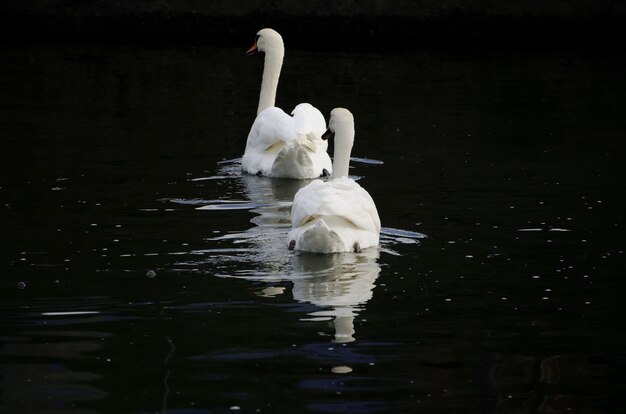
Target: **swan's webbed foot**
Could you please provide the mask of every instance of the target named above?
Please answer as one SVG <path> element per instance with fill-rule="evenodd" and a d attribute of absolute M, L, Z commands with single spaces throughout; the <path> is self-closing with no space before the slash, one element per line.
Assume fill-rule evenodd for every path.
<path fill-rule="evenodd" d="M 291 251 L 295 249 L 296 242 L 295 240 L 291 240 L 289 243 L 288 249 Z"/>
<path fill-rule="evenodd" d="M 324 168 L 322 171 L 322 175 L 321 173 L 320 177 L 326 177 L 330 176 L 330 174 L 328 170 Z"/>
<path fill-rule="evenodd" d="M 361 253 L 362 251 L 360 244 L 357 242 L 356 241 L 353 245 L 353 252 L 356 253 Z"/>
<path fill-rule="evenodd" d="M 263 174 L 262 171 L 259 170 L 256 174 L 256 176 L 260 177 L 264 175 Z"/>

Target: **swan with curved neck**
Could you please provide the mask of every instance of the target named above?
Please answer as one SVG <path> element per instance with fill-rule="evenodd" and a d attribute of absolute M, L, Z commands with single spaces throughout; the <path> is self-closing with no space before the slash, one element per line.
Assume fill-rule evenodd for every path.
<path fill-rule="evenodd" d="M 278 84 L 284 57 L 284 43 L 281 35 L 272 29 L 264 29 L 258 32 L 255 44 L 245 53 L 249 55 L 259 52 L 265 53 L 263 74 L 259 100 L 257 111 L 257 115 L 267 108 L 275 106 L 275 102 Z"/>
<path fill-rule="evenodd" d="M 329 181 L 316 180 L 299 190 L 295 195 L 291 213 L 292 227 L 288 237 L 290 250 L 299 250 L 320 253 L 351 252 L 359 252 L 363 249 L 378 245 L 381 225 L 379 216 L 374 202 L 369 193 L 353 180 L 348 177 L 349 161 L 355 134 L 353 114 L 345 108 L 335 108 L 331 113 L 328 130 L 322 137 L 327 138 L 334 137 L 335 148 L 332 177 Z"/>
<path fill-rule="evenodd" d="M 332 170 L 332 164 L 326 151 L 328 143 L 320 138 L 326 127 L 325 119 L 319 110 L 307 103 L 297 105 L 290 116 L 275 106 L 276 94 L 284 56 L 284 46 L 282 36 L 271 28 L 259 30 L 255 44 L 245 53 L 249 55 L 262 51 L 265 55 L 263 73 L 256 118 L 249 133 L 242 163 L 243 170 L 249 173 L 263 176 L 306 179 L 329 175 Z"/>

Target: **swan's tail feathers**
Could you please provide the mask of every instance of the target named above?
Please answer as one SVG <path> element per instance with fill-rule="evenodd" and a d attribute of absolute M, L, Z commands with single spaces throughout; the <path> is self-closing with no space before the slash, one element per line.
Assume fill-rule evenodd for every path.
<path fill-rule="evenodd" d="M 339 234 L 331 229 L 323 218 L 319 218 L 314 224 L 310 226 L 303 232 L 295 243 L 295 249 L 321 253 L 337 251 L 337 246 L 343 245 L 343 241 Z"/>
<path fill-rule="evenodd" d="M 303 148 L 304 149 L 311 152 L 315 152 L 317 148 L 317 147 L 314 142 L 308 139 L 301 143 L 301 145 Z"/>
<path fill-rule="evenodd" d="M 377 246 L 379 241 L 379 237 L 377 233 L 357 228 L 354 223 L 345 217 L 333 215 L 324 216 L 312 215 L 305 219 L 301 220 L 300 224 L 293 228 L 289 235 L 290 244 L 289 246 L 290 250 L 299 250 L 319 253 L 350 252 L 360 253 L 365 249 L 370 247 Z"/>
<path fill-rule="evenodd" d="M 301 144 L 304 148 L 313 153 L 322 152 L 326 152 L 328 144 L 324 141 L 318 136 L 314 133 L 308 133 L 305 137 L 301 142 Z"/>
<path fill-rule="evenodd" d="M 311 178 L 318 178 L 321 174 L 321 169 L 317 172 L 308 148 L 300 142 L 294 142 L 287 145 L 283 146 L 276 156 L 275 160 L 272 167 L 272 176 L 278 176 L 302 179 Z"/>
<path fill-rule="evenodd" d="M 277 140 L 267 147 L 264 151 L 267 153 L 276 153 L 283 149 L 285 145 L 286 144 L 284 140 Z"/>

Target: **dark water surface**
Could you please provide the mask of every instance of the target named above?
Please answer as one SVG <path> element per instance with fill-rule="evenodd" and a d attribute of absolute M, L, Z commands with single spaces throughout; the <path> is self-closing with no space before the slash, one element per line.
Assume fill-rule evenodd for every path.
<path fill-rule="evenodd" d="M 0 282 L 0 412 L 86 413 L 299 412 L 596 413 L 617 412 L 622 402 L 625 357 L 624 186 L 626 123 L 626 57 L 613 55 L 501 53 L 455 54 L 420 52 L 392 55 L 288 51 L 278 93 L 278 104 L 289 111 L 297 102 L 310 101 L 327 115 L 334 106 L 346 106 L 355 114 L 357 132 L 351 172 L 376 200 L 384 228 L 380 248 L 357 254 L 307 255 L 287 251 L 290 201 L 302 182 L 242 176 L 237 165 L 256 109 L 262 60 L 243 57 L 242 50 L 201 48 L 158 50 L 86 47 L 3 49 L 0 55 L 0 117 L 3 266 Z"/>

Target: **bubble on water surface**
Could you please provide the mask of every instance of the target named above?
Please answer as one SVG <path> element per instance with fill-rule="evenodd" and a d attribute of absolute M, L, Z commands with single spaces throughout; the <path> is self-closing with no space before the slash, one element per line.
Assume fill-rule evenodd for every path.
<path fill-rule="evenodd" d="M 147 277 L 149 278 L 153 278 L 157 275 L 156 274 L 153 270 L 149 270 L 146 274 Z"/>
<path fill-rule="evenodd" d="M 26 283 L 21 281 L 17 283 L 17 288 L 21 290 L 25 289 L 26 287 Z"/>

